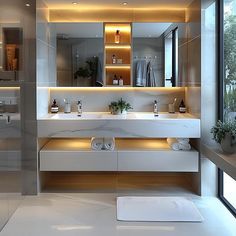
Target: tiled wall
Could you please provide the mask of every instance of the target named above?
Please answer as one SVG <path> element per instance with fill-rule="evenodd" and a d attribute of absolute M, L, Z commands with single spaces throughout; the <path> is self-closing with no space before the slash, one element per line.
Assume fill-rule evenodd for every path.
<path fill-rule="evenodd" d="M 48 111 L 48 106 L 47 106 L 49 99 L 49 95 L 47 87 L 51 87 L 56 86 L 56 35 L 54 25 L 48 23 L 48 16 L 49 12 L 47 7 L 43 1 L 39 0 L 37 3 L 37 30 L 36 34 L 37 38 L 37 117 L 44 116 Z"/>
<path fill-rule="evenodd" d="M 91 112 L 108 111 L 108 106 L 110 102 L 115 101 L 121 98 L 128 102 L 132 105 L 134 111 L 144 112 L 153 111 L 153 104 L 154 100 L 159 100 L 159 111 L 168 111 L 168 104 L 173 102 L 174 98 L 177 97 L 177 103 L 178 105 L 183 98 L 184 100 L 185 92 L 185 88 L 144 88 L 140 89 L 136 88 L 119 88 L 70 88 L 51 88 L 50 91 L 50 100 L 56 99 L 60 107 L 60 111 L 63 111 L 64 101 L 63 103 L 64 98 L 68 99 L 72 105 L 72 111 L 76 111 L 76 103 L 78 100 L 82 100 L 83 106 L 83 111 Z"/>

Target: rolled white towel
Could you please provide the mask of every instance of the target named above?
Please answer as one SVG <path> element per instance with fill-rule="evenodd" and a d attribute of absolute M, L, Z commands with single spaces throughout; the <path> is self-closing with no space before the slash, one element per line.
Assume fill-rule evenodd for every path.
<path fill-rule="evenodd" d="M 185 144 L 189 144 L 189 138 L 177 138 L 178 143 Z"/>
<path fill-rule="evenodd" d="M 92 150 L 102 150 L 104 145 L 104 143 L 103 138 L 98 138 L 94 137 L 92 138 L 91 139 L 91 146 Z"/>
<path fill-rule="evenodd" d="M 113 151 L 115 148 L 115 138 L 104 138 L 104 149 L 106 150 Z"/>
<path fill-rule="evenodd" d="M 183 150 L 185 151 L 186 149 L 186 151 L 191 149 L 191 145 L 187 142 L 181 142 L 183 143 L 178 142 L 178 139 L 174 138 L 168 138 L 167 141 L 168 145 L 174 150 L 176 151 Z"/>
<path fill-rule="evenodd" d="M 191 146 L 188 142 L 188 144 L 177 143 L 179 144 L 179 150 L 188 151 L 186 150 L 191 150 Z"/>

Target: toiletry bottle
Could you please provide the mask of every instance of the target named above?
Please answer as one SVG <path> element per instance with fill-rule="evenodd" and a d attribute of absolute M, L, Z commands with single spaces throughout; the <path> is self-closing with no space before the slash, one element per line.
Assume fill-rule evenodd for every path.
<path fill-rule="evenodd" d="M 116 75 L 116 73 L 113 78 L 113 85 L 118 85 L 119 83 L 118 79 Z"/>
<path fill-rule="evenodd" d="M 182 100 L 179 106 L 179 112 L 182 113 L 186 113 L 186 107 L 183 100 Z"/>
<path fill-rule="evenodd" d="M 70 102 L 66 99 L 64 99 L 64 113 L 71 113 L 71 106 Z"/>
<path fill-rule="evenodd" d="M 54 99 L 52 104 L 51 107 L 51 113 L 57 113 L 59 110 L 59 108 L 56 102 L 56 99 Z"/>
<path fill-rule="evenodd" d="M 115 36 L 115 43 L 118 43 L 116 44 L 120 43 L 120 30 L 117 30 Z"/>
<path fill-rule="evenodd" d="M 82 102 L 79 100 L 77 104 L 78 116 L 82 116 Z"/>
<path fill-rule="evenodd" d="M 124 84 L 122 76 L 120 76 L 119 79 L 119 86 L 123 86 Z"/>
<path fill-rule="evenodd" d="M 116 64 L 117 60 L 116 61 L 116 56 L 114 54 L 112 57 L 112 64 Z"/>

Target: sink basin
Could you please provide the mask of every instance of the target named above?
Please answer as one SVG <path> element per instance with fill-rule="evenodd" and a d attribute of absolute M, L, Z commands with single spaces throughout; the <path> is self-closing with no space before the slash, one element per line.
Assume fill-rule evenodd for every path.
<path fill-rule="evenodd" d="M 159 113 L 158 116 L 155 116 L 154 113 L 135 113 L 136 118 L 139 119 L 143 119 L 147 120 L 154 119 L 182 119 L 187 117 L 189 115 L 185 114 L 173 113 L 174 114 L 166 113 Z"/>
<path fill-rule="evenodd" d="M 172 119 L 178 119 L 191 118 L 191 116 L 187 114 L 182 114 L 176 113 L 172 114 L 166 113 L 159 113 L 158 116 L 154 116 L 154 113 L 150 112 L 143 113 L 141 112 L 132 112 L 128 113 L 125 115 L 112 115 L 111 113 L 107 112 L 85 112 L 80 116 L 79 117 L 77 113 L 59 113 L 51 116 L 50 119 L 55 120 L 151 120 Z"/>
<path fill-rule="evenodd" d="M 80 115 L 79 117 L 77 113 L 68 113 L 70 114 L 64 113 L 58 113 L 60 114 L 56 114 L 51 117 L 51 119 L 60 120 L 75 120 L 80 119 L 78 120 L 85 119 L 90 120 L 94 119 L 98 119 L 100 118 L 101 120 L 101 115 L 103 114 L 99 113 L 82 113 L 81 117 Z"/>

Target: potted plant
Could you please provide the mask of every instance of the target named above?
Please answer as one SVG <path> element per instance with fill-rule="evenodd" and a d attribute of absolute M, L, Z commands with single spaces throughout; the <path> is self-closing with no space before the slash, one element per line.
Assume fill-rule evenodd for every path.
<path fill-rule="evenodd" d="M 221 147 L 224 152 L 231 154 L 235 152 L 236 150 L 236 120 L 232 121 L 225 121 L 227 122 L 218 121 L 216 125 L 211 129 L 211 133 L 213 134 L 213 138 L 217 143 L 221 144 Z"/>
<path fill-rule="evenodd" d="M 127 114 L 127 111 L 131 109 L 132 109 L 131 105 L 125 101 L 122 98 L 116 102 L 111 102 L 109 106 L 109 109 L 113 115 L 123 115 Z"/>

